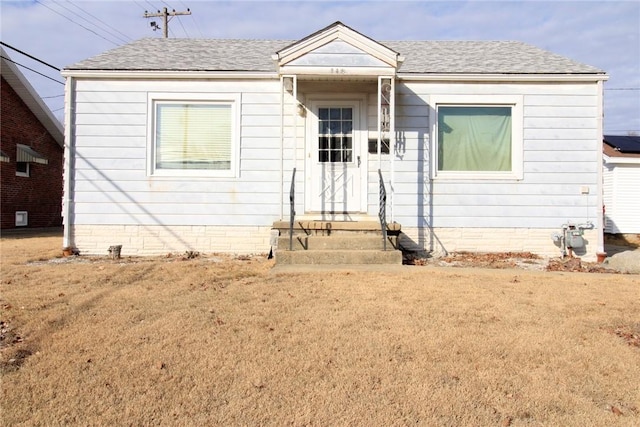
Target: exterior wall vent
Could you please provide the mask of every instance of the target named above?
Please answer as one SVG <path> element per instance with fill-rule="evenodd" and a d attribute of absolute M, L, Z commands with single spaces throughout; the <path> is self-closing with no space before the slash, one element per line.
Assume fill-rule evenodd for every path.
<path fill-rule="evenodd" d="M 16 227 L 23 226 L 27 226 L 28 224 L 28 212 L 26 211 L 16 211 L 15 216 L 15 225 Z"/>

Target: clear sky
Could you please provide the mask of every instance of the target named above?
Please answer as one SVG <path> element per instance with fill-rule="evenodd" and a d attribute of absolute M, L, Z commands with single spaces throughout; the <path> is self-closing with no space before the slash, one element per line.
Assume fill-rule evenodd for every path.
<path fill-rule="evenodd" d="M 172 18 L 169 24 L 169 37 L 194 38 L 299 39 L 339 20 L 362 34 L 377 40 L 511 40 L 523 41 L 607 71 L 610 78 L 605 84 L 605 134 L 640 134 L 640 1 L 335 1 L 286 1 L 120 0 L 105 1 L 51 0 L 0 0 L 1 28 L 0 33 L 2 41 L 61 69 L 66 66 L 141 37 L 162 37 L 162 30 L 154 31 L 149 23 L 154 20 L 161 25 L 161 18 L 144 19 L 145 11 L 154 12 L 165 7 L 179 11 L 191 10 L 191 15 Z M 63 85 L 25 69 L 20 68 L 58 118 L 62 118 L 63 98 Z M 58 72 L 5 47 L 11 59 L 58 81 L 64 81 Z"/>

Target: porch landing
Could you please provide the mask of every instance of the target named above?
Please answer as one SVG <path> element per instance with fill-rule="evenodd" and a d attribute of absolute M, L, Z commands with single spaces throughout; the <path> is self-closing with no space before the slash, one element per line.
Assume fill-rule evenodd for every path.
<path fill-rule="evenodd" d="M 385 251 L 380 223 L 376 221 L 327 221 L 299 220 L 294 222 L 293 233 L 290 239 L 290 225 L 288 221 L 274 221 L 273 228 L 279 230 L 278 244 L 276 252 L 276 265 L 285 265 L 402 265 L 402 253 L 398 248 L 398 238 L 401 228 L 400 224 L 395 223 L 387 225 L 387 242 Z"/>

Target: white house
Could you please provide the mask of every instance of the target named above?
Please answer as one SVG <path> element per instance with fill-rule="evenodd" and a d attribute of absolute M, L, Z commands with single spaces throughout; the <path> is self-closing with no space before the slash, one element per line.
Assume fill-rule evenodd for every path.
<path fill-rule="evenodd" d="M 527 251 L 556 256 L 560 252 L 550 236 L 569 223 L 594 225 L 584 230 L 585 245 L 581 254 L 590 260 L 603 250 L 602 197 L 602 155 L 603 71 L 517 41 L 376 41 L 338 22 L 297 41 L 241 40 L 142 39 L 65 68 L 66 88 L 65 246 L 75 246 L 83 253 L 104 253 L 110 245 L 123 244 L 123 254 L 153 254 L 189 250 L 208 252 L 268 252 L 272 223 L 289 218 L 291 181 L 295 167 L 295 219 L 358 221 L 378 218 L 380 175 L 387 191 L 386 221 L 400 223 L 407 238 L 426 251 Z"/>
<path fill-rule="evenodd" d="M 640 136 L 604 136 L 603 150 L 604 154 L 604 175 L 603 179 L 604 189 L 605 223 L 605 232 L 627 234 L 640 233 L 640 190 L 638 186 L 640 182 Z"/>

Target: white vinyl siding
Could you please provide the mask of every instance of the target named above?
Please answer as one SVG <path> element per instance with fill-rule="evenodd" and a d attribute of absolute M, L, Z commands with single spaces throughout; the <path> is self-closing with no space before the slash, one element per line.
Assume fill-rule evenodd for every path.
<path fill-rule="evenodd" d="M 74 139 L 75 162 L 72 177 L 74 213 L 74 225 L 111 225 L 162 226 L 170 230 L 170 226 L 233 226 L 240 227 L 269 226 L 280 217 L 280 196 L 279 81 L 221 81 L 184 80 L 168 81 L 120 80 L 116 81 L 77 79 L 77 95 L 74 106 L 76 123 Z M 156 95 L 151 99 L 212 103 L 225 102 L 234 104 L 234 142 L 232 155 L 237 156 L 233 176 L 216 176 L 217 171 L 197 171 L 179 170 L 173 175 L 166 173 L 149 174 L 150 162 L 149 149 L 152 138 L 148 116 L 154 110 L 149 105 L 150 94 Z"/>
<path fill-rule="evenodd" d="M 144 81 L 117 81 L 78 79 L 74 135 L 75 165 L 72 176 L 74 224 L 161 226 L 171 232 L 173 226 L 268 226 L 281 215 L 283 192 L 285 217 L 288 212 L 288 194 L 292 169 L 296 166 L 296 212 L 304 213 L 305 152 L 305 116 L 291 113 L 295 105 L 285 92 L 285 117 L 280 117 L 280 81 L 212 81 L 208 80 Z M 454 83 L 412 82 L 404 80 L 396 83 L 396 143 L 380 162 L 389 194 L 387 215 L 412 232 L 410 238 L 427 249 L 437 241 L 439 228 L 505 229 L 512 228 L 555 230 L 568 220 L 577 222 L 594 221 L 603 212 L 597 205 L 598 183 L 598 152 L 601 148 L 601 137 L 598 133 L 597 85 L 586 83 Z M 519 98 L 522 109 L 521 140 L 522 179 L 431 179 L 434 136 L 432 129 L 437 98 L 444 99 L 452 96 L 479 97 L 492 104 L 500 96 Z M 149 175 L 148 93 L 175 94 L 176 100 L 193 99 L 199 102 L 235 100 L 237 118 L 236 177 Z M 349 93 L 367 93 L 367 126 L 371 138 L 376 128 L 376 84 L 300 82 L 299 99 L 305 104 L 305 93 Z M 378 215 L 378 154 L 369 154 L 363 165 L 368 165 L 367 214 Z M 281 150 L 280 123 L 285 124 Z M 589 195 L 580 193 L 583 186 L 589 187 Z"/>
<path fill-rule="evenodd" d="M 577 222 L 595 221 L 602 211 L 597 205 L 598 183 L 598 152 L 601 148 L 601 138 L 598 134 L 597 85 L 588 83 L 443 83 L 403 81 L 396 85 L 396 120 L 397 138 L 395 155 L 383 156 L 383 174 L 389 180 L 391 167 L 388 162 L 393 158 L 393 204 L 388 213 L 405 228 L 419 230 L 411 239 L 428 249 L 437 242 L 437 228 L 519 228 L 556 229 L 569 220 Z M 457 98 L 473 97 L 475 104 L 493 103 L 501 97 L 515 97 L 522 109 L 521 140 L 521 179 L 433 178 L 430 166 L 434 164 L 435 128 L 435 106 L 440 102 L 451 102 Z M 370 172 L 369 199 L 369 212 L 374 214 L 377 204 L 377 181 Z M 377 155 L 370 157 L 370 168 L 377 167 Z M 582 194 L 581 189 L 584 185 L 589 188 L 589 194 Z"/>
<path fill-rule="evenodd" d="M 606 220 L 605 231 L 612 233 L 640 233 L 640 200 L 638 186 L 640 179 L 640 163 L 631 164 L 613 163 L 615 159 L 610 163 L 605 165 L 603 179 L 604 189 L 603 187 Z"/>

